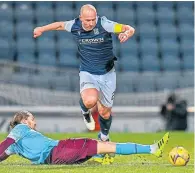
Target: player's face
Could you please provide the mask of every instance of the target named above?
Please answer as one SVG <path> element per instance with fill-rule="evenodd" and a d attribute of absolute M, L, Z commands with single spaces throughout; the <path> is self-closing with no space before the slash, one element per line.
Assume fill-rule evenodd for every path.
<path fill-rule="evenodd" d="M 89 31 L 93 29 L 96 25 L 96 20 L 97 16 L 96 12 L 92 10 L 88 10 L 88 11 L 83 12 L 81 16 L 80 17 L 80 21 L 81 19 L 82 25 L 84 30 Z"/>
<path fill-rule="evenodd" d="M 31 114 L 25 121 L 25 122 L 30 128 L 35 130 L 36 126 L 36 122 L 35 117 Z"/>

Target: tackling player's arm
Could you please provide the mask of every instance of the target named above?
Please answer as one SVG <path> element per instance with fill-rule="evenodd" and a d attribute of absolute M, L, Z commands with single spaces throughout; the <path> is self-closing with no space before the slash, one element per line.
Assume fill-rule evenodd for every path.
<path fill-rule="evenodd" d="M 55 22 L 44 26 L 38 27 L 35 28 L 33 34 L 34 34 L 34 38 L 36 38 L 42 35 L 43 33 L 43 32 L 55 30 L 65 30 L 65 26 L 67 22 L 66 21 L 64 22 Z"/>
<path fill-rule="evenodd" d="M 118 34 L 119 32 L 119 36 L 118 37 L 121 43 L 125 42 L 127 40 L 134 35 L 135 31 L 135 29 L 129 25 L 127 25 L 116 23 L 114 27 L 114 33 Z"/>
<path fill-rule="evenodd" d="M 5 152 L 8 147 L 14 143 L 15 143 L 15 140 L 11 138 L 7 137 L 1 144 L 0 142 L 0 162 L 3 161 L 9 157 L 8 153 L 7 155 L 6 153 L 7 152 Z"/>

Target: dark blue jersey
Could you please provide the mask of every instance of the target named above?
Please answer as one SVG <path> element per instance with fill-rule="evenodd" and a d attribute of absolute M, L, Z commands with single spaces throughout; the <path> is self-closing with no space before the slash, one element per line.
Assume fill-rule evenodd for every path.
<path fill-rule="evenodd" d="M 82 27 L 82 24 L 79 18 L 66 22 L 65 29 L 66 30 L 72 33 L 76 41 L 78 47 L 78 51 L 80 60 L 80 71 L 86 71 L 92 74 L 101 75 L 107 73 L 113 65 L 114 54 L 113 53 L 112 37 L 111 33 L 115 32 L 114 31 L 114 26 L 116 23 L 107 19 L 106 17 L 97 17 L 96 25 L 93 30 L 89 31 L 85 31 Z"/>

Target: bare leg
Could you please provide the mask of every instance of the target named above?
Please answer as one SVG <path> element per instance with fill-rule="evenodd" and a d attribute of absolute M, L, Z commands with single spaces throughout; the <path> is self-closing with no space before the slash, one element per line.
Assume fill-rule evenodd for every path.
<path fill-rule="evenodd" d="M 85 108 L 90 109 L 95 106 L 98 100 L 99 94 L 98 90 L 94 88 L 88 88 L 90 89 L 86 89 L 82 91 L 81 96 L 83 103 Z M 82 109 L 82 106 L 81 107 Z"/>
<path fill-rule="evenodd" d="M 100 116 L 106 120 L 110 118 L 111 113 L 111 109 L 113 108 L 109 107 L 105 107 L 99 100 L 97 103 L 98 109 L 98 113 L 99 111 Z"/>
<path fill-rule="evenodd" d="M 81 107 L 81 109 L 83 116 L 84 121 L 86 125 L 89 130 L 94 130 L 95 128 L 95 122 L 89 110 L 90 109 L 96 105 L 98 98 L 98 94 L 99 94 L 97 89 L 93 88 L 91 88 L 83 90 L 81 94 L 81 98 L 79 102 Z"/>
<path fill-rule="evenodd" d="M 145 145 L 134 143 L 122 143 L 106 142 L 98 141 L 97 149 L 97 153 L 100 154 L 107 154 L 112 153 L 125 155 L 136 154 L 150 154 L 151 152 L 151 145 Z"/>
<path fill-rule="evenodd" d="M 102 154 L 111 153 L 115 153 L 116 151 L 116 143 L 112 142 L 106 142 L 98 141 L 97 150 L 97 154 Z"/>
<path fill-rule="evenodd" d="M 99 100 L 97 103 L 99 115 L 100 130 L 100 134 L 99 135 L 101 136 L 99 136 L 102 141 L 106 141 L 109 140 L 109 132 L 111 125 L 112 121 L 111 110 L 113 108 L 109 107 L 105 107 Z"/>
<path fill-rule="evenodd" d="M 168 141 L 169 137 L 169 133 L 166 133 L 161 140 L 158 141 L 158 142 L 151 145 L 146 145 L 134 143 L 122 143 L 106 142 L 98 141 L 97 146 L 97 154 L 101 154 L 114 153 L 123 155 L 138 154 L 153 154 L 157 156 L 157 157 L 161 156 L 163 150 Z"/>

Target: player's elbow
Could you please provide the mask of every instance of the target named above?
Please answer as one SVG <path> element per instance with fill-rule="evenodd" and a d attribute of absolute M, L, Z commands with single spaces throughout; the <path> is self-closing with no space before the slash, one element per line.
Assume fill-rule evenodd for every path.
<path fill-rule="evenodd" d="M 56 30 L 64 30 L 65 26 L 64 22 L 56 22 Z"/>
<path fill-rule="evenodd" d="M 8 155 L 4 152 L 4 153 L 0 155 L 0 162 L 4 161 L 5 160 L 10 156 Z"/>
<path fill-rule="evenodd" d="M 63 29 L 65 28 L 65 22 L 60 22 L 60 26 L 62 30 Z"/>

